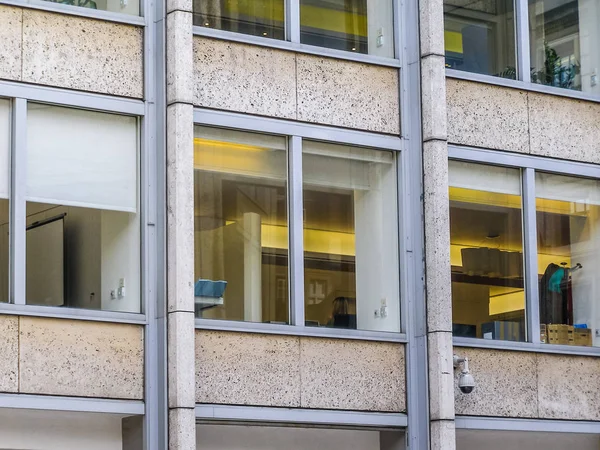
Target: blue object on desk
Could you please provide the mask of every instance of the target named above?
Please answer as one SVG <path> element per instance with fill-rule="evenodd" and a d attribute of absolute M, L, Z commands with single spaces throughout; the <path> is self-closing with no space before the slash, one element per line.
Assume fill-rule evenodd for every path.
<path fill-rule="evenodd" d="M 194 293 L 195 297 L 209 297 L 218 298 L 222 297 L 224 292 L 227 285 L 227 281 L 218 280 L 218 281 L 199 279 L 195 284 L 194 289 Z"/>

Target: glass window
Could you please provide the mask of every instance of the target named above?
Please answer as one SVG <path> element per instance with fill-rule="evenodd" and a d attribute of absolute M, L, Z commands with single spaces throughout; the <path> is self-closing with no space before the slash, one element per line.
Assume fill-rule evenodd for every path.
<path fill-rule="evenodd" d="M 600 340 L 592 331 L 600 328 L 600 262 L 600 181 L 536 172 L 536 195 L 540 318 L 542 337 L 542 342 L 556 344 L 590 346 L 600 346 Z"/>
<path fill-rule="evenodd" d="M 342 50 L 387 57 L 394 57 L 393 6 L 391 0 L 300 0 L 300 10 L 301 43 L 306 44 Z"/>
<path fill-rule="evenodd" d="M 450 228 L 452 285 L 453 331 L 454 336 L 502 340 L 525 341 L 525 308 L 521 187 L 519 170 L 461 162 L 449 161 Z"/>
<path fill-rule="evenodd" d="M 45 0 L 50 2 L 67 5 L 85 8 L 112 12 L 140 16 L 140 4 L 139 0 Z"/>
<path fill-rule="evenodd" d="M 195 297 L 196 313 L 199 317 L 206 318 L 258 322 L 289 323 L 288 276 L 287 181 L 286 138 L 196 126 L 194 142 L 194 190 L 195 262 Z"/>
<path fill-rule="evenodd" d="M 516 79 L 515 25 L 513 0 L 494 0 L 471 2 L 460 0 L 444 0 L 445 38 L 445 45 L 446 67 L 448 68 L 512 79 Z"/>
<path fill-rule="evenodd" d="M 600 0 L 529 0 L 531 78 L 533 82 L 546 85 L 592 93 L 600 93 L 598 74 L 600 67 L 600 51 L 598 44 L 600 37 Z"/>
<path fill-rule="evenodd" d="M 194 16 L 194 25 L 204 27 L 282 40 L 285 39 L 284 16 L 284 0 L 194 0 L 193 6 Z"/>
<path fill-rule="evenodd" d="M 398 231 L 396 165 L 393 153 L 338 145 L 304 141 L 303 156 L 305 315 L 307 325 L 365 330 L 398 332 L 400 321 L 398 249 Z"/>
<path fill-rule="evenodd" d="M 140 234 L 138 180 L 138 143 L 136 118 L 124 116 L 35 104 L 28 105 L 27 141 L 26 224 L 26 304 L 61 306 L 131 312 L 140 312 Z"/>
<path fill-rule="evenodd" d="M 10 102 L 4 99 L 0 99 L 0 302 L 8 302 L 9 290 L 9 203 L 10 181 L 10 112 Z"/>

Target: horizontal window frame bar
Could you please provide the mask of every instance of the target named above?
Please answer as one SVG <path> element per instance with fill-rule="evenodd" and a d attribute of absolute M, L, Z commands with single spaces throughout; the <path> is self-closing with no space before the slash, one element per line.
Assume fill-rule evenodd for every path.
<path fill-rule="evenodd" d="M 277 324 L 221 320 L 215 319 L 207 319 L 195 318 L 195 330 L 237 332 L 263 334 L 295 336 L 302 337 L 327 338 L 353 340 L 385 342 L 392 342 L 402 344 L 407 343 L 407 338 L 405 334 L 401 333 L 371 331 L 313 327 Z"/>
<path fill-rule="evenodd" d="M 592 347 L 550 344 L 544 343 L 522 342 L 507 341 L 460 337 L 453 337 L 453 346 L 459 347 L 487 349 L 494 350 L 528 352 L 554 354 L 569 356 L 579 356 L 600 357 L 600 347 Z"/>
<path fill-rule="evenodd" d="M 298 136 L 304 139 L 313 140 L 393 151 L 402 151 L 404 146 L 404 140 L 399 136 L 375 133 L 367 131 L 359 131 L 317 124 L 299 122 L 260 116 L 255 116 L 239 113 L 199 108 L 194 108 L 194 125 L 210 126 L 286 136 Z"/>
<path fill-rule="evenodd" d="M 31 102 L 48 104 L 65 107 L 84 109 L 102 112 L 134 116 L 143 117 L 145 113 L 145 108 L 144 101 L 140 99 L 133 99 L 86 92 L 31 84 L 25 84 L 20 82 L 4 81 L 0 80 L 0 98 L 22 98 Z"/>
<path fill-rule="evenodd" d="M 557 159 L 533 155 L 507 152 L 500 150 L 495 150 L 463 146 L 449 144 L 448 149 L 449 159 L 503 166 L 519 168 L 530 168 L 540 172 L 546 172 L 569 176 L 576 176 L 600 179 L 600 165 L 589 163 Z"/>
<path fill-rule="evenodd" d="M 385 67 L 397 68 L 401 68 L 401 62 L 397 59 L 350 52 L 334 49 L 309 45 L 283 40 L 279 40 L 215 29 L 198 26 L 193 26 L 193 35 L 196 36 L 244 44 L 264 47 L 278 50 L 342 60 Z"/>
<path fill-rule="evenodd" d="M 108 11 L 98 10 L 76 6 L 53 3 L 42 0 L 0 0 L 0 4 L 55 13 L 100 20 L 116 23 L 138 26 L 145 26 L 146 22 L 144 17 Z"/>
<path fill-rule="evenodd" d="M 90 413 L 95 413 L 112 414 L 125 416 L 138 415 L 143 415 L 145 412 L 145 406 L 143 401 L 94 398 L 38 395 L 20 394 L 12 394 L 2 393 L 0 396 L 0 408 L 40 410 L 47 411 L 60 411 Z"/>
<path fill-rule="evenodd" d="M 371 427 L 401 430 L 407 426 L 407 415 L 402 413 L 364 412 L 336 410 L 327 410 L 296 408 L 266 407 L 225 405 L 197 404 L 195 408 L 195 418 L 203 423 L 214 421 L 249 422 L 256 422 L 266 424 L 282 423 L 304 425 L 322 425 L 346 427 Z"/>
<path fill-rule="evenodd" d="M 52 306 L 24 305 L 5 303 L 0 303 L 0 315 L 13 315 L 33 317 L 53 318 L 101 322 L 106 322 L 139 325 L 147 325 L 147 319 L 145 314 L 84 309 Z"/>
<path fill-rule="evenodd" d="M 474 82 L 516 89 L 524 91 L 557 96 L 573 99 L 589 101 L 596 103 L 600 103 L 600 95 L 589 94 L 583 92 L 543 85 L 535 83 L 518 80 L 509 79 L 482 74 L 467 72 L 454 69 L 445 69 L 447 78 Z"/>
<path fill-rule="evenodd" d="M 559 420 L 545 419 L 510 418 L 492 417 L 463 416 L 456 416 L 455 421 L 455 429 L 476 430 L 513 431 L 543 432 L 576 433 L 595 434 L 600 433 L 600 422 L 584 421 Z"/>

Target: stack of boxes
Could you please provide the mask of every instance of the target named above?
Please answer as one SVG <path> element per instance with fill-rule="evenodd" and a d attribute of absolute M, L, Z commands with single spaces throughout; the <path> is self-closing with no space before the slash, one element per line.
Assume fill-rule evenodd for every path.
<path fill-rule="evenodd" d="M 544 343 L 564 345 L 589 346 L 592 346 L 592 336 L 591 329 L 585 328 L 577 328 L 571 325 L 555 324 L 541 324 L 540 328 L 541 334 L 541 342 Z"/>

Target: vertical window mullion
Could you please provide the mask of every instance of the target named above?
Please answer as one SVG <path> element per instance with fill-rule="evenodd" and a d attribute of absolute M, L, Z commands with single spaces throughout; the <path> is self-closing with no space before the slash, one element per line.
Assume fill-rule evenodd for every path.
<path fill-rule="evenodd" d="M 16 304 L 26 304 L 25 292 L 26 286 L 26 192 L 27 136 L 27 103 L 26 99 L 16 98 L 13 103 L 12 113 L 11 178 L 10 209 L 10 219 L 9 223 L 10 235 L 10 276 L 9 280 L 10 290 L 10 302 Z"/>
<path fill-rule="evenodd" d="M 535 191 L 535 171 L 531 168 L 527 168 L 523 170 L 523 194 L 524 228 L 524 250 L 526 302 L 526 317 L 528 333 L 528 342 L 540 343 L 539 297 L 539 292 L 537 250 L 536 196 Z"/>
<path fill-rule="evenodd" d="M 285 17 L 286 22 L 285 24 L 286 36 L 286 40 L 296 43 L 300 43 L 300 0 L 286 0 L 285 3 L 286 12 Z"/>
<path fill-rule="evenodd" d="M 303 223 L 303 192 L 302 169 L 302 137 L 292 135 L 289 139 L 288 164 L 288 181 L 289 211 L 288 215 L 289 245 L 289 262 L 290 308 L 290 324 L 298 326 L 304 326 L 305 322 L 304 299 L 304 280 Z"/>
<path fill-rule="evenodd" d="M 529 30 L 529 7 L 528 0 L 515 0 L 515 17 L 516 31 L 517 63 L 517 69 L 518 79 L 527 83 L 531 82 L 530 66 L 531 68 L 530 55 Z"/>

